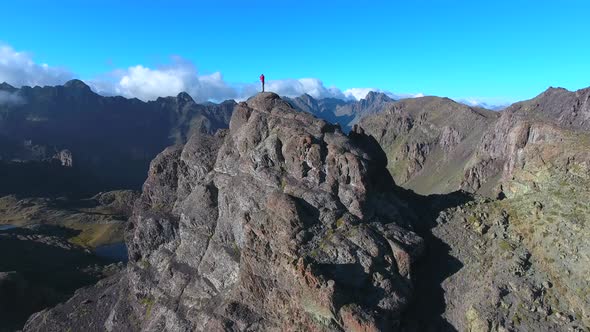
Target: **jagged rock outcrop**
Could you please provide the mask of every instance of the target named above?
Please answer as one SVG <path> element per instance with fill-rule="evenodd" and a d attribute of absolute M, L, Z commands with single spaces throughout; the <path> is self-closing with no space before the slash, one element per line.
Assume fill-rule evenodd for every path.
<path fill-rule="evenodd" d="M 168 148 L 152 162 L 142 196 L 137 203 L 127 235 L 130 263 L 119 281 L 108 280 L 93 288 L 81 291 L 69 302 L 31 317 L 24 330 L 67 330 L 71 325 L 86 330 L 204 331 L 315 330 L 377 331 L 394 329 L 412 297 L 412 263 L 420 256 L 424 246 L 422 238 L 410 230 L 416 218 L 396 192 L 394 183 L 386 170 L 386 158 L 373 139 L 356 130 L 348 137 L 335 126 L 293 109 L 275 94 L 263 93 L 236 106 L 228 129 L 213 136 L 194 135 L 185 146 L 178 145 Z M 80 304 L 101 293 L 96 302 Z M 78 307 L 79 303 L 89 314 L 83 314 Z"/>

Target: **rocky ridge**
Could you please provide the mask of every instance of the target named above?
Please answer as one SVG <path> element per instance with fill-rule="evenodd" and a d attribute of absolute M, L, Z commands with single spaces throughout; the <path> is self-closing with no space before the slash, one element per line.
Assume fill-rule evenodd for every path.
<path fill-rule="evenodd" d="M 571 156 L 571 151 L 577 151 L 579 147 L 587 147 L 587 141 L 584 134 L 589 125 L 587 118 L 589 117 L 588 100 L 590 96 L 590 89 L 585 89 L 574 92 L 570 92 L 564 89 L 549 89 L 532 100 L 514 104 L 502 112 L 500 118 L 486 133 L 476 149 L 476 157 L 470 167 L 466 169 L 465 177 L 462 185 L 464 189 L 492 194 L 503 192 L 502 183 L 511 180 L 517 170 L 522 168 L 530 161 L 538 160 L 538 153 L 545 154 L 545 163 L 563 163 L 563 156 Z M 563 146 L 572 147 L 568 150 L 562 150 Z"/>

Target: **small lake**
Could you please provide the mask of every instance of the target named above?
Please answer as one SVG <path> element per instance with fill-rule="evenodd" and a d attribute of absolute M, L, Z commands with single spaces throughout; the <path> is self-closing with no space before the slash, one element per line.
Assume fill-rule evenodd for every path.
<path fill-rule="evenodd" d="M 4 225 L 0 225 L 0 231 L 13 229 L 18 227 L 19 226 L 8 224 L 2 224 Z"/>
<path fill-rule="evenodd" d="M 123 242 L 118 243 L 109 244 L 96 247 L 94 251 L 95 255 L 102 258 L 115 262 L 120 262 L 118 261 L 127 262 L 128 260 L 128 253 L 126 244 Z"/>

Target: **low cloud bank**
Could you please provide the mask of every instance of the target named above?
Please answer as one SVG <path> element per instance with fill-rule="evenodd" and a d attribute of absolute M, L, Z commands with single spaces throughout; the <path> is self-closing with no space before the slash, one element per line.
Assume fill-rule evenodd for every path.
<path fill-rule="evenodd" d="M 120 95 L 130 98 L 137 98 L 145 101 L 154 100 L 159 97 L 174 96 L 181 92 L 188 92 L 197 102 L 212 101 L 220 102 L 227 99 L 244 100 L 261 90 L 259 83 L 228 83 L 220 72 L 205 74 L 199 72 L 193 63 L 181 57 L 175 56 L 167 64 L 153 68 L 139 65 L 113 71 L 85 81 L 97 93 L 105 95 Z M 16 51 L 10 45 L 0 44 L 0 82 L 6 82 L 16 87 L 31 86 L 60 85 L 77 76 L 67 69 L 36 63 L 29 53 Z M 267 80 L 265 89 L 286 97 L 297 97 L 304 94 L 308 94 L 317 99 L 326 98 L 336 98 L 346 100 L 361 100 L 371 91 L 382 92 L 395 99 L 422 97 L 422 93 L 414 94 L 395 93 L 377 88 L 351 88 L 343 90 L 333 86 L 326 86 L 320 79 L 314 78 Z M 499 110 L 509 103 L 494 103 L 481 98 L 458 98 L 457 101 L 473 106 L 479 106 Z M 20 97 L 9 92 L 0 91 L 0 104 L 16 104 L 24 102 Z"/>

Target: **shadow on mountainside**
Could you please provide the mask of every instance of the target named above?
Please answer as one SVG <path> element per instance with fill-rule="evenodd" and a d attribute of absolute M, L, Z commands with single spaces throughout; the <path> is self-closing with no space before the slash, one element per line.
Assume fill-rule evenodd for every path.
<path fill-rule="evenodd" d="M 397 197 L 407 204 L 407 208 L 415 215 L 417 221 L 411 223 L 411 227 L 425 240 L 426 248 L 424 255 L 412 268 L 412 278 L 414 282 L 415 298 L 403 316 L 402 325 L 404 331 L 457 331 L 442 316 L 446 308 L 444 293 L 442 282 L 460 270 L 463 266 L 459 260 L 450 255 L 451 247 L 444 242 L 434 236 L 431 231 L 437 224 L 437 218 L 442 211 L 465 204 L 474 199 L 471 194 L 461 191 L 445 194 L 434 194 L 427 196 L 420 195 L 408 189 L 393 185 Z M 391 175 L 386 169 L 388 163 L 387 156 L 373 136 L 365 134 L 362 128 L 355 126 L 348 136 L 369 153 L 374 163 L 374 172 L 379 172 L 375 179 L 379 179 L 379 183 L 372 183 L 373 188 L 378 192 L 387 190 L 395 182 Z M 387 204 L 381 200 L 380 208 L 384 208 Z M 380 201 L 376 197 L 375 201 Z"/>
<path fill-rule="evenodd" d="M 74 230 L 48 225 L 43 225 L 33 228 L 24 228 L 18 227 L 0 231 L 0 251 L 2 255 L 0 262 L 0 331 L 12 331 L 20 329 L 31 314 L 45 308 L 54 307 L 57 303 L 67 300 L 78 289 L 95 283 L 104 276 L 102 268 L 110 263 L 101 259 L 80 247 L 70 245 L 63 239 L 69 236 L 76 235 Z"/>
<path fill-rule="evenodd" d="M 412 275 L 414 282 L 415 296 L 414 300 L 406 311 L 402 320 L 403 331 L 458 331 L 441 316 L 447 310 L 442 285 L 443 281 L 459 271 L 464 266 L 461 262 L 450 254 L 451 247 L 433 235 L 431 231 L 437 224 L 436 220 L 440 213 L 446 209 L 462 205 L 472 200 L 473 196 L 465 192 L 459 191 L 447 194 L 440 194 L 425 196 L 418 195 L 412 191 L 400 188 L 400 196 L 404 197 L 409 203 L 411 208 L 417 213 L 420 223 L 415 226 L 415 231 L 424 238 L 426 245 L 424 256 L 413 266 Z"/>

